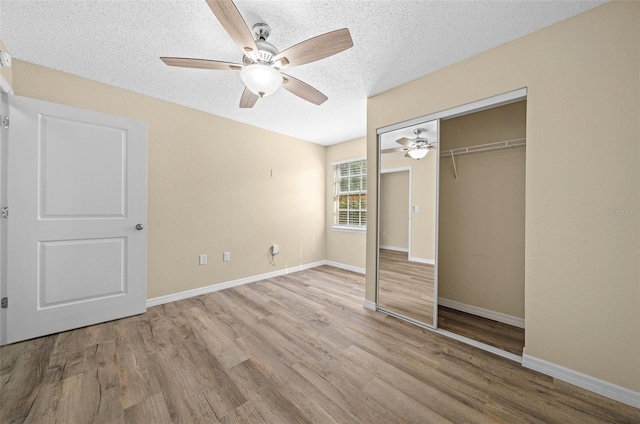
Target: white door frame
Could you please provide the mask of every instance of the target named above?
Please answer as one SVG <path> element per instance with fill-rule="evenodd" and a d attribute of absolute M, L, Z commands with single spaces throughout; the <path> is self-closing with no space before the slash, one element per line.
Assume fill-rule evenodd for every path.
<path fill-rule="evenodd" d="M 7 207 L 7 176 L 8 130 L 4 125 L 0 125 L 0 208 Z M 7 265 L 6 259 L 7 251 L 7 220 L 0 217 L 0 298 L 5 298 L 7 290 Z M 4 116 L 8 115 L 8 94 L 13 94 L 13 90 L 5 78 L 0 74 L 0 119 Z M 0 309 L 0 345 L 6 344 L 6 309 Z"/>
<path fill-rule="evenodd" d="M 384 174 L 402 172 L 408 172 L 409 181 L 408 186 L 408 216 L 408 258 L 412 257 L 411 256 L 411 240 L 412 218 L 412 210 L 411 212 L 412 204 L 412 169 L 409 165 L 408 167 L 401 167 L 386 169 L 381 169 L 380 175 Z"/>

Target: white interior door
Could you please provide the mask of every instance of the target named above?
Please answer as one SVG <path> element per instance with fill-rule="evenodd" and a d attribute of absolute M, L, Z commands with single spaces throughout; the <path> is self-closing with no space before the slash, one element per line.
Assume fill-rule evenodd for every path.
<path fill-rule="evenodd" d="M 8 229 L 6 342 L 10 343 L 145 312 L 146 308 L 146 190 L 147 123 L 17 96 L 9 96 L 9 113 L 10 119 L 7 199 L 9 208 Z"/>

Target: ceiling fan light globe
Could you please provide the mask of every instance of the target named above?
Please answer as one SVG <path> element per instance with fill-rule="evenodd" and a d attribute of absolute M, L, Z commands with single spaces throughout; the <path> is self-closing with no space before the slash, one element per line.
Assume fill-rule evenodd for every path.
<path fill-rule="evenodd" d="M 414 159 L 418 160 L 423 158 L 428 154 L 429 150 L 430 149 L 422 148 L 419 148 L 408 151 L 409 156 Z"/>
<path fill-rule="evenodd" d="M 261 96 L 273 94 L 283 83 L 282 75 L 275 69 L 268 65 L 260 63 L 256 63 L 244 67 L 240 73 L 240 78 L 244 83 L 252 92 Z"/>

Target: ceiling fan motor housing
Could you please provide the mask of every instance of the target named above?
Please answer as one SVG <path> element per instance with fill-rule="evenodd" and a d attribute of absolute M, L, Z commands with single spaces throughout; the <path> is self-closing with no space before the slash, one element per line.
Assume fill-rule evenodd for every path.
<path fill-rule="evenodd" d="M 257 60 L 262 63 L 271 64 L 273 57 L 279 53 L 276 47 L 269 43 L 265 41 L 257 40 L 256 44 L 258 48 L 258 51 L 256 55 Z"/>
<path fill-rule="evenodd" d="M 271 34 L 271 28 L 266 23 L 258 23 L 253 26 L 253 32 L 258 52 L 255 52 L 256 60 L 261 63 L 272 64 L 272 58 L 279 53 L 277 48 L 267 41 Z"/>

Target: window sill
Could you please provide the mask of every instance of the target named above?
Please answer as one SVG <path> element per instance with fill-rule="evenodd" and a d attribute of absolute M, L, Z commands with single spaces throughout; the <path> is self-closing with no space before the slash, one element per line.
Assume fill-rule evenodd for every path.
<path fill-rule="evenodd" d="M 334 225 L 330 228 L 334 231 L 342 232 L 361 233 L 365 233 L 366 231 L 366 227 L 355 226 L 335 225 Z"/>

